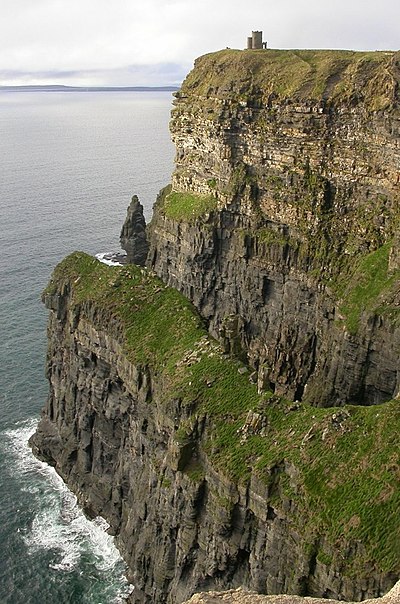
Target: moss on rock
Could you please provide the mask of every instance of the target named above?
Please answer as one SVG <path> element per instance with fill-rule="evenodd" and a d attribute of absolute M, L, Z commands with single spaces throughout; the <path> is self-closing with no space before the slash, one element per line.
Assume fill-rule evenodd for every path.
<path fill-rule="evenodd" d="M 189 446 L 200 453 L 200 458 L 190 458 L 182 470 L 194 482 L 207 480 L 207 466 L 203 462 L 205 457 L 216 472 L 239 485 L 245 485 L 256 479 L 265 485 L 267 499 L 275 509 L 282 509 L 302 538 L 311 544 L 323 538 L 325 560 L 347 555 L 345 573 L 355 575 L 369 563 L 384 572 L 400 573 L 400 523 L 398 512 L 400 506 L 398 433 L 400 426 L 400 409 L 397 399 L 376 407 L 346 406 L 339 409 L 314 408 L 304 403 L 293 403 L 269 393 L 260 395 L 239 362 L 226 356 L 219 345 L 209 337 L 197 313 L 189 302 L 176 291 L 166 286 L 150 272 L 132 265 L 123 267 L 108 267 L 84 253 L 74 253 L 57 266 L 44 297 L 58 296 L 68 289 L 71 309 L 91 310 L 92 321 L 105 321 L 105 330 L 111 321 L 116 325 L 127 357 L 134 365 L 150 367 L 153 378 L 163 382 L 162 402 L 167 408 L 171 400 L 180 400 L 180 408 L 189 410 L 175 428 L 175 441 L 179 447 Z M 351 548 L 350 543 L 362 544 L 361 548 Z M 201 422 L 204 430 L 195 429 Z"/>

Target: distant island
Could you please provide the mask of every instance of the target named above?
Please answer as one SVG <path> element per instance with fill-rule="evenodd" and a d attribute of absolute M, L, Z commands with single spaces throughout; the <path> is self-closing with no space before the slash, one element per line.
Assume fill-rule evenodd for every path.
<path fill-rule="evenodd" d="M 172 92 L 176 91 L 180 88 L 176 86 L 133 86 L 129 87 L 107 86 L 90 86 L 86 87 L 76 86 L 54 85 L 21 85 L 17 86 L 0 86 L 0 92 L 114 92 L 144 92 L 148 91 L 165 92 Z"/>

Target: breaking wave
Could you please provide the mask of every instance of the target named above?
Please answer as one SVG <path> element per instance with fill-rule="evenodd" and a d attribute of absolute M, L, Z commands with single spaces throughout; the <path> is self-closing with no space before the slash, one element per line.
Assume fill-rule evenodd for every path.
<path fill-rule="evenodd" d="M 124 576 L 125 566 L 111 536 L 107 533 L 108 523 L 100 516 L 91 521 L 85 516 L 77 503 L 76 497 L 67 487 L 52 467 L 34 457 L 28 445 L 28 440 L 35 430 L 38 422 L 34 420 L 28 420 L 14 429 L 3 432 L 7 450 L 7 471 L 17 475 L 20 488 L 29 498 L 32 517 L 28 524 L 17 527 L 32 559 L 39 553 L 46 552 L 48 561 L 48 572 L 79 575 L 88 574 L 96 591 L 96 600 L 85 599 L 84 602 L 99 601 L 99 588 L 107 598 L 107 602 L 120 603 L 133 589 Z"/>
<path fill-rule="evenodd" d="M 123 266 L 126 262 L 126 256 L 119 252 L 118 253 L 112 252 L 106 252 L 104 253 L 97 253 L 95 256 L 99 261 L 109 266 Z"/>

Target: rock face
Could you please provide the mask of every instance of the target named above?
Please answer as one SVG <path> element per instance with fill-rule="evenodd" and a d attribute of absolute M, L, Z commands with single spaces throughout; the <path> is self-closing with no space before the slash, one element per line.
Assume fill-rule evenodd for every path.
<path fill-rule="evenodd" d="M 134 195 L 127 210 L 127 216 L 122 228 L 120 237 L 121 247 L 127 252 L 127 261 L 136 264 L 140 266 L 144 266 L 149 248 L 146 233 L 146 224 L 143 212 L 143 207 L 136 195 Z"/>
<path fill-rule="evenodd" d="M 170 128 L 177 152 L 171 190 L 166 190 L 159 196 L 150 228 L 149 266 L 167 283 L 183 292 L 205 317 L 214 336 L 226 342 L 227 349 L 243 355 L 259 373 L 259 379 L 280 394 L 319 405 L 374 404 L 396 397 L 399 391 L 399 366 L 400 334 L 397 321 L 399 271 L 397 266 L 400 168 L 399 53 L 355 53 L 324 51 L 270 51 L 263 53 L 226 51 L 200 58 L 177 95 Z M 213 197 L 215 203 L 200 215 L 175 211 L 179 196 L 183 209 L 186 196 Z"/>
<path fill-rule="evenodd" d="M 382 406 L 379 418 L 373 407 L 355 407 L 344 410 L 319 409 L 259 395 L 252 378 L 211 339 L 184 298 L 144 270 L 131 265 L 121 268 L 108 267 L 83 254 L 75 254 L 59 265 L 43 298 L 50 311 L 47 368 L 50 391 L 39 427 L 31 442 L 34 452 L 54 466 L 90 515 L 102 515 L 110 524 L 135 586 L 132 601 L 138 604 L 177 604 L 198 591 L 244 587 L 262 593 L 292 593 L 357 600 L 385 593 L 399 576 L 398 469 L 398 410 L 394 403 Z"/>
<path fill-rule="evenodd" d="M 178 148 L 172 186 L 160 192 L 150 227 L 147 267 L 108 268 L 83 254 L 74 254 L 58 266 L 43 298 L 50 311 L 47 368 L 50 392 L 39 427 L 31 442 L 34 452 L 54 465 L 90 514 L 102 514 L 111 525 L 135 586 L 132 598 L 138 604 L 178 604 L 200 591 L 245 588 L 261 594 L 283 593 L 359 601 L 384 594 L 400 577 L 399 411 L 400 373 L 399 282 L 399 53 L 358 53 L 319 51 L 225 51 L 201 58 L 178 93 L 170 130 Z M 134 197 L 121 235 L 130 260 L 143 265 L 146 249 L 142 207 Z"/>

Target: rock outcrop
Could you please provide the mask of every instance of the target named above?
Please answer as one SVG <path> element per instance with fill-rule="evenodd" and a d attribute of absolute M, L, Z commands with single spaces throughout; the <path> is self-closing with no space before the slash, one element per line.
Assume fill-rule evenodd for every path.
<path fill-rule="evenodd" d="M 398 467 L 398 404 L 394 401 L 379 407 L 350 407 L 343 409 L 316 409 L 308 405 L 286 401 L 271 394 L 257 395 L 257 384 L 244 365 L 226 355 L 220 345 L 210 338 L 189 302 L 145 270 L 134 266 L 108 267 L 84 254 L 75 254 L 59 264 L 43 297 L 50 311 L 47 368 L 50 392 L 39 427 L 31 442 L 34 452 L 56 468 L 89 514 L 105 516 L 129 567 L 134 603 L 170 604 L 182 602 L 198 591 L 242 587 L 262 593 L 292 593 L 357 600 L 385 593 L 399 576 Z"/>
<path fill-rule="evenodd" d="M 143 207 L 136 195 L 134 195 L 127 210 L 127 216 L 122 228 L 120 237 L 121 247 L 127 252 L 127 261 L 135 264 L 139 266 L 144 266 L 146 261 L 147 256 L 149 249 L 149 244 L 147 240 L 146 229 L 146 224 L 143 211 Z"/>
<path fill-rule="evenodd" d="M 400 156 L 399 53 L 359 53 L 324 51 L 282 51 L 254 52 L 224 51 L 200 58 L 177 94 L 170 128 L 177 150 L 172 186 L 159 196 L 150 228 L 149 264 L 164 281 L 188 296 L 206 319 L 212 334 L 227 343 L 227 349 L 241 354 L 259 374 L 259 380 L 279 394 L 318 405 L 375 404 L 399 395 L 399 368 L 400 332 L 398 326 L 399 272 L 396 261 L 398 246 Z"/>
<path fill-rule="evenodd" d="M 221 602 L 228 604 L 339 604 L 339 601 L 330 599 L 317 599 L 306 597 L 301 597 L 284 595 L 272 596 L 263 596 L 253 593 L 246 592 L 239 588 L 238 590 L 232 590 L 228 592 L 212 592 L 194 595 L 186 604 L 218 604 Z M 380 598 L 366 600 L 364 604 L 398 604 L 400 601 L 400 583 L 397 583 L 395 587 L 387 594 Z"/>

